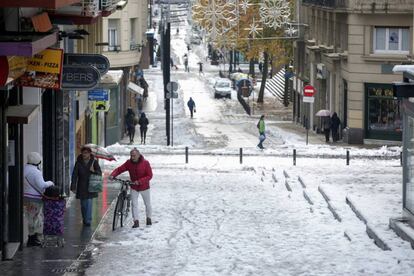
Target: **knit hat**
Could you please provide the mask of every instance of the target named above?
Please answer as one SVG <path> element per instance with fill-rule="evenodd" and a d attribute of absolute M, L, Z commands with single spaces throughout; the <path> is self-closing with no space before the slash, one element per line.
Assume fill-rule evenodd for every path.
<path fill-rule="evenodd" d="M 35 152 L 30 152 L 27 156 L 27 163 L 30 164 L 34 165 L 38 165 L 42 162 L 42 158 L 39 153 Z"/>

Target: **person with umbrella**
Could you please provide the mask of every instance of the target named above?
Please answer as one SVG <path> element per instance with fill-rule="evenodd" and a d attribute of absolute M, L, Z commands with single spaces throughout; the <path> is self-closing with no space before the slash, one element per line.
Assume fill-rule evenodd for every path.
<path fill-rule="evenodd" d="M 326 142 L 328 143 L 330 138 L 331 122 L 331 120 L 329 116 L 325 116 L 323 117 L 322 118 L 322 125 L 324 130 L 325 138 Z"/>
<path fill-rule="evenodd" d="M 71 185 L 71 191 L 76 193 L 76 198 L 80 200 L 82 217 L 84 226 L 90 226 L 92 219 L 92 199 L 98 197 L 98 193 L 92 193 L 88 191 L 89 185 L 89 179 L 91 174 L 95 174 L 102 175 L 102 172 L 98 162 L 95 158 L 90 147 L 84 146 L 81 149 L 81 154 L 77 158 L 72 174 Z"/>

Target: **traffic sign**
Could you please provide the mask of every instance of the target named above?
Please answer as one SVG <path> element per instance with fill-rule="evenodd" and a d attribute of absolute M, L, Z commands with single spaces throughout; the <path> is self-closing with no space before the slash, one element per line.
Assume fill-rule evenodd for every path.
<path fill-rule="evenodd" d="M 316 92 L 316 90 L 313 86 L 309 85 L 306 85 L 304 88 L 304 96 L 307 97 L 313 97 Z"/>
<path fill-rule="evenodd" d="M 88 93 L 88 100 L 91 101 L 108 101 L 109 99 L 108 95 L 108 91 L 107 90 L 99 89 L 95 89 L 93 90 L 89 90 Z"/>
<path fill-rule="evenodd" d="M 303 102 L 312 103 L 314 103 L 314 97 L 309 97 L 305 96 L 304 98 L 303 96 Z"/>
<path fill-rule="evenodd" d="M 167 99 L 174 98 L 178 98 L 178 93 L 174 92 L 172 93 L 166 93 L 166 97 Z"/>
<path fill-rule="evenodd" d="M 176 82 L 169 82 L 166 87 L 168 92 L 176 92 L 178 89 L 178 83 Z"/>

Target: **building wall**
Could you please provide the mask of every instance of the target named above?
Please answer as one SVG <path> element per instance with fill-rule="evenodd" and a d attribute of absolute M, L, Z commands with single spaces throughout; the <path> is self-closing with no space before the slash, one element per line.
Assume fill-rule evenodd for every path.
<path fill-rule="evenodd" d="M 370 5 L 366 5 L 359 1 L 347 1 L 348 9 L 341 12 L 336 9 L 327 9 L 317 5 L 301 5 L 300 10 L 301 21 L 308 25 L 304 40 L 306 42 L 305 53 L 306 58 L 304 64 L 296 63 L 297 74 L 305 81 L 309 81 L 317 90 L 314 107 L 315 112 L 319 109 L 327 109 L 337 112 L 342 121 L 346 120 L 349 128 L 356 133 L 358 143 L 363 143 L 366 117 L 365 83 L 384 84 L 390 84 L 395 81 L 401 80 L 401 75 L 390 72 L 393 65 L 409 61 L 408 57 L 413 55 L 413 3 L 405 1 L 389 1 L 385 7 L 383 1 L 376 1 L 375 9 Z M 410 45 L 409 54 L 374 54 L 373 48 L 374 32 L 374 26 L 381 27 L 409 27 Z M 317 80 L 310 72 L 315 71 L 318 64 L 323 64 L 326 69 L 326 80 Z M 344 81 L 347 82 L 348 89 L 347 100 L 344 94 Z M 296 58 L 303 57 L 296 46 Z M 370 13 L 360 12 L 370 7 Z M 311 121 L 313 116 L 312 111 L 308 115 Z M 317 127 L 317 118 L 313 118 L 315 123 Z M 305 112 L 304 108 L 300 108 L 301 113 Z M 300 119 L 303 115 L 297 115 Z"/>
<path fill-rule="evenodd" d="M 102 25 L 102 40 L 106 42 L 110 40 L 108 32 L 109 24 L 109 20 L 117 20 L 115 21 L 110 21 L 116 23 L 117 35 L 117 42 L 120 47 L 116 49 L 109 47 L 103 47 L 104 55 L 107 56 L 111 64 L 111 68 L 118 68 L 134 66 L 139 63 L 142 53 L 142 48 L 132 46 L 139 44 L 141 45 L 146 43 L 146 38 L 145 33 L 147 29 L 147 0 L 130 0 L 127 5 L 123 10 L 117 11 L 107 18 L 103 18 Z M 131 26 L 131 20 L 134 20 L 133 26 Z"/>

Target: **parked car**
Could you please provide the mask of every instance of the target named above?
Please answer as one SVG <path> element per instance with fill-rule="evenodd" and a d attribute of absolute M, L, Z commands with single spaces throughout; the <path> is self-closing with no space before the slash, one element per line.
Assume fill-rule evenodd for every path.
<path fill-rule="evenodd" d="M 221 79 L 217 80 L 214 86 L 214 97 L 217 98 L 226 97 L 230 99 L 231 99 L 231 92 L 232 90 L 230 81 L 226 79 Z"/>

